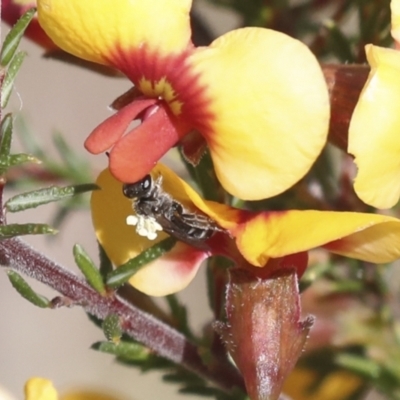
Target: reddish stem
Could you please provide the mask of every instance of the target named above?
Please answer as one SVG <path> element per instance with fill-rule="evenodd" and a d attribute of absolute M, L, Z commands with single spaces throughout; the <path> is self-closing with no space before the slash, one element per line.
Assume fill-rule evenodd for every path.
<path fill-rule="evenodd" d="M 133 306 L 113 292 L 105 296 L 100 295 L 83 280 L 38 252 L 19 239 L 0 240 L 0 264 L 33 278 L 49 286 L 70 299 L 75 303 L 81 305 L 86 312 L 100 319 L 104 319 L 111 314 L 115 314 L 120 317 L 122 329 L 131 337 L 147 346 L 159 355 L 184 367 L 211 382 L 220 389 L 229 393 L 235 386 L 245 391 L 242 378 L 236 369 L 226 360 L 214 359 L 210 369 L 205 365 L 199 355 L 198 348 L 179 332 L 151 315 Z"/>
<path fill-rule="evenodd" d="M 347 65 L 334 65 L 324 64 L 322 68 L 328 87 L 330 97 L 331 109 L 331 116 L 329 130 L 329 141 L 344 151 L 347 151 L 348 131 L 351 118 L 355 107 L 357 103 L 362 89 L 367 79 L 370 70 L 368 66 L 359 64 Z"/>

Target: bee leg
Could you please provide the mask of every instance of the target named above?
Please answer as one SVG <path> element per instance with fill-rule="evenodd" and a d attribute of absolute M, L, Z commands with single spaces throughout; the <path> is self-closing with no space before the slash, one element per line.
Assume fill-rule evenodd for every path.
<path fill-rule="evenodd" d="M 172 200 L 170 204 L 166 204 L 162 212 L 165 217 L 172 222 L 177 219 L 181 219 L 181 217 L 183 214 L 184 210 L 182 206 L 178 201 Z"/>

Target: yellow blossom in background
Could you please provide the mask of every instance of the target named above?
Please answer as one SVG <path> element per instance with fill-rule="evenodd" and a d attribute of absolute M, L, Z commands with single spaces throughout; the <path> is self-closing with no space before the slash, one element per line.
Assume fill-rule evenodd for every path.
<path fill-rule="evenodd" d="M 117 397 L 109 394 L 102 393 L 98 391 L 92 390 L 83 389 L 79 390 L 70 390 L 65 393 L 64 392 L 60 398 L 60 400 L 121 400 Z"/>
<path fill-rule="evenodd" d="M 58 400 L 59 398 L 57 392 L 54 387 L 51 381 L 43 378 L 35 377 L 28 380 L 25 386 L 25 400 Z"/>
<path fill-rule="evenodd" d="M 371 70 L 353 114 L 349 129 L 349 139 L 348 150 L 355 158 L 358 170 L 354 185 L 355 191 L 364 202 L 377 208 L 390 208 L 398 202 L 400 195 L 400 115 L 398 107 L 400 103 L 400 50 L 384 48 L 368 44 L 366 48 L 366 54 Z M 398 44 L 400 37 L 400 0 L 392 0 L 391 4 L 392 16 L 392 36 Z"/>
<path fill-rule="evenodd" d="M 361 379 L 352 373 L 345 371 L 335 371 L 325 376 L 317 386 L 316 383 L 319 378 L 317 372 L 312 370 L 297 366 L 284 383 L 283 392 L 289 396 L 294 400 L 347 400 L 359 390 L 363 383 Z"/>
<path fill-rule="evenodd" d="M 36 377 L 28 380 L 25 386 L 25 400 L 95 400 L 119 400 L 118 397 L 98 391 L 85 389 L 73 390 L 69 390 L 61 395 L 58 394 L 50 380 L 43 378 Z"/>

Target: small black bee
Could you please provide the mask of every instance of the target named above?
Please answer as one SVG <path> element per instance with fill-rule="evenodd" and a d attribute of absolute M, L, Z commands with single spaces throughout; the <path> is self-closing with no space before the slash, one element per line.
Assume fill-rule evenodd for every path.
<path fill-rule="evenodd" d="M 217 231 L 224 231 L 214 223 L 214 221 L 201 214 L 185 210 L 183 206 L 162 189 L 162 176 L 160 176 L 154 181 L 151 175 L 146 175 L 143 179 L 137 182 L 123 185 L 123 194 L 128 198 L 133 200 L 133 209 L 138 217 L 152 218 L 161 226 L 164 231 L 177 239 L 197 247 L 203 247 L 203 242 L 209 238 Z"/>

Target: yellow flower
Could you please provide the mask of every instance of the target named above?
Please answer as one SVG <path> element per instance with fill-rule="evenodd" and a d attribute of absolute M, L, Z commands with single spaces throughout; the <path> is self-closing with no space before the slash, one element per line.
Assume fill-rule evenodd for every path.
<path fill-rule="evenodd" d="M 58 400 L 60 397 L 60 400 L 118 400 L 117 397 L 96 391 L 90 390 L 72 390 L 60 396 L 58 396 L 57 392 L 54 387 L 51 381 L 43 378 L 36 377 L 28 380 L 25 386 L 25 400 Z"/>
<path fill-rule="evenodd" d="M 358 172 L 354 186 L 359 197 L 366 203 L 378 208 L 390 208 L 398 202 L 400 195 L 400 142 L 399 138 L 400 126 L 400 115 L 399 111 L 400 97 L 400 54 L 398 50 L 379 47 L 369 44 L 366 48 L 367 60 L 371 67 L 370 73 L 355 109 L 350 123 L 348 152 L 355 156 L 355 161 L 358 167 Z M 392 0 L 391 4 L 392 14 L 392 35 L 397 42 L 400 38 L 400 0 Z"/>
<path fill-rule="evenodd" d="M 180 242 L 165 256 L 152 262 L 141 269 L 130 279 L 130 283 L 138 289 L 150 295 L 161 296 L 181 290 L 188 285 L 196 273 L 202 261 L 213 255 L 222 255 L 231 259 L 242 267 L 250 266 L 271 268 L 296 267 L 300 275 L 306 266 L 307 260 L 304 253 L 313 248 L 322 247 L 334 253 L 375 263 L 388 263 L 400 257 L 400 220 L 388 216 L 347 212 L 326 212 L 310 210 L 306 211 L 293 210 L 287 211 L 253 212 L 236 209 L 226 205 L 204 200 L 189 186 L 164 165 L 158 164 L 152 172 L 154 178 L 160 175 L 163 177 L 163 189 L 168 193 L 188 211 L 204 214 L 217 223 L 224 232 L 219 232 L 205 240 L 205 246 L 196 247 Z M 91 202 L 92 216 L 97 238 L 114 264 L 120 266 L 156 242 L 166 237 L 163 231 L 154 242 L 137 234 L 135 228 L 126 223 L 127 217 L 133 213 L 131 200 L 123 195 L 122 184 L 113 177 L 107 169 L 98 176 L 97 183 L 102 190 L 93 192 Z M 288 259 L 277 263 L 273 260 L 287 258 Z"/>
<path fill-rule="evenodd" d="M 90 152 L 97 154 L 110 149 L 109 160 L 111 173 L 121 182 L 135 182 L 144 177 L 165 153 L 188 133 L 194 130 L 200 132 L 209 148 L 217 175 L 224 188 L 232 194 L 243 199 L 260 199 L 276 195 L 290 187 L 305 175 L 319 154 L 326 141 L 329 118 L 329 98 L 324 78 L 317 61 L 306 46 L 282 33 L 260 28 L 244 28 L 225 34 L 207 47 L 196 48 L 192 45 L 189 18 L 191 0 L 118 0 L 114 1 L 100 0 L 94 2 L 77 0 L 38 0 L 39 23 L 56 44 L 66 51 L 84 59 L 117 68 L 134 83 L 136 92 L 132 98 L 111 117 L 98 126 L 87 139 L 85 145 Z M 133 119 L 140 119 L 141 124 L 124 134 Z"/>
<path fill-rule="evenodd" d="M 43 378 L 36 377 L 28 380 L 25 386 L 25 400 L 58 400 L 58 395 L 51 381 Z"/>
<path fill-rule="evenodd" d="M 284 393 L 296 400 L 346 400 L 359 391 L 362 386 L 363 382 L 359 377 L 346 371 L 335 371 L 329 374 L 316 386 L 316 383 L 320 377 L 315 371 L 297 366 L 289 376 L 284 385 L 283 390 Z"/>

